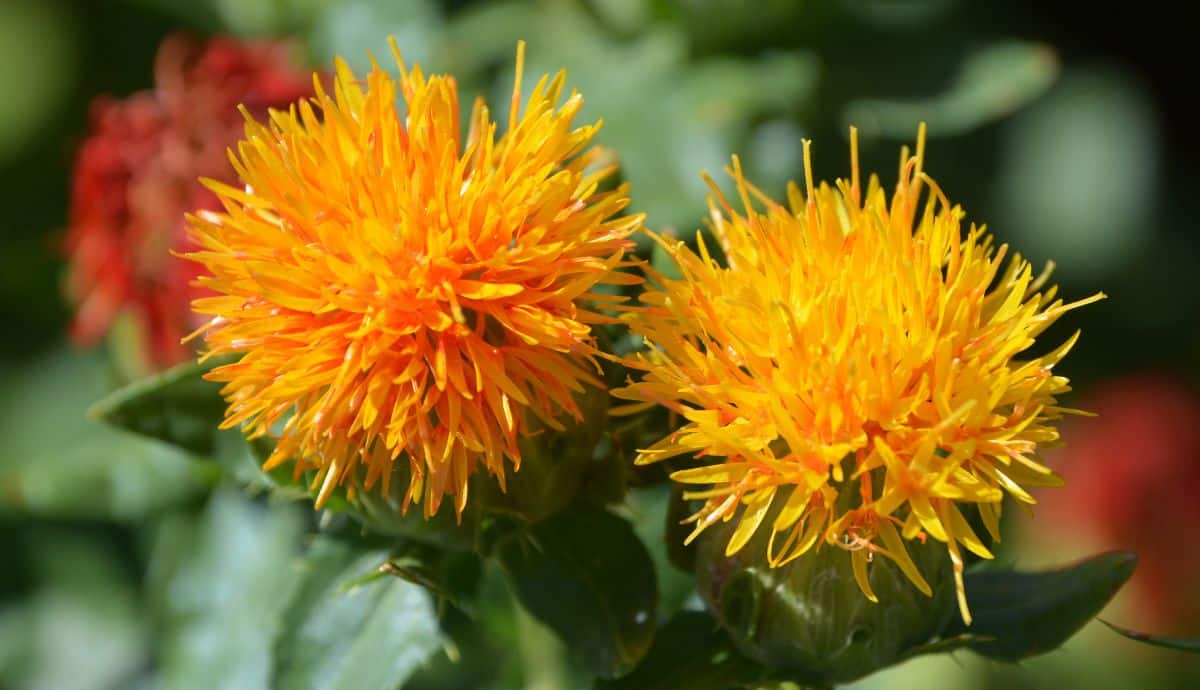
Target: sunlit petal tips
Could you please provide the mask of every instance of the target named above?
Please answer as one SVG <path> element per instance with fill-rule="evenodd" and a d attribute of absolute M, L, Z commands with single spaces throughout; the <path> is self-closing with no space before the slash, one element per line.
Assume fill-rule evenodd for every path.
<path fill-rule="evenodd" d="M 741 212 L 713 186 L 710 215 L 723 260 L 699 238 L 698 252 L 666 236 L 657 239 L 679 266 L 679 280 L 656 275 L 628 322 L 651 348 L 627 363 L 643 375 L 614 394 L 629 400 L 661 403 L 684 419 L 683 426 L 642 454 L 643 462 L 694 453 L 701 466 L 673 473 L 691 491 L 684 496 L 703 503 L 692 519 L 696 535 L 719 520 L 740 520 L 727 545 L 729 554 L 742 549 L 760 529 L 770 531 L 765 559 L 778 566 L 825 544 L 849 550 L 864 594 L 874 599 L 866 574 L 873 554 L 891 558 L 922 592 L 931 590 L 906 551 L 905 540 L 932 538 L 945 543 L 954 566 L 961 615 L 970 621 L 962 580 L 963 549 L 989 559 L 989 548 L 972 527 L 973 518 L 996 541 L 1004 495 L 1032 504 L 1027 488 L 1057 484 L 1060 479 L 1039 460 L 1038 449 L 1059 439 L 1053 422 L 1066 412 L 1055 399 L 1069 389 L 1067 379 L 1052 370 L 1076 338 L 1044 355 L 1021 358 L 1037 336 L 1065 312 L 1102 298 L 1101 294 L 1066 304 L 1026 260 L 995 244 L 983 227 L 963 227 L 964 214 L 923 171 L 924 128 L 914 157 L 903 152 L 897 188 L 889 199 L 874 175 L 863 188 L 858 172 L 856 134 L 851 133 L 852 175 L 833 186 L 814 183 L 805 143 L 806 191 L 790 186 L 788 208 L 776 203 L 745 180 L 736 157 L 731 170 Z"/>
<path fill-rule="evenodd" d="M 320 506 L 335 488 L 357 476 L 366 490 L 388 481 L 397 462 L 410 466 L 408 500 L 420 502 L 431 516 L 448 493 L 461 513 L 467 499 L 467 479 L 481 465 L 502 479 L 507 463 L 520 467 L 518 440 L 538 419 L 554 427 L 560 418 L 581 416 L 572 394 L 584 384 L 598 386 L 592 325 L 611 320 L 592 305 L 597 285 L 631 281 L 621 270 L 642 217 L 617 215 L 627 204 L 627 188 L 597 191 L 613 168 L 590 142 L 599 125 L 572 126 L 583 100 L 577 92 L 563 97 L 565 73 L 540 79 L 521 108 L 522 46 L 517 53 L 517 83 L 502 127 L 480 99 L 462 127 L 455 79 L 406 67 L 397 49 L 398 81 L 377 65 L 361 81 L 339 60 L 335 85 L 261 123 L 248 118 L 245 137 L 233 158 L 245 189 L 213 184 L 225 211 L 190 218 L 191 233 L 202 249 L 189 256 L 213 274 L 202 282 L 219 296 L 195 301 L 194 310 L 211 317 L 204 332 L 210 354 L 240 353 L 239 361 L 213 370 L 229 403 L 225 425 L 279 439 L 266 467 L 293 461 L 296 473 L 311 471 Z"/>

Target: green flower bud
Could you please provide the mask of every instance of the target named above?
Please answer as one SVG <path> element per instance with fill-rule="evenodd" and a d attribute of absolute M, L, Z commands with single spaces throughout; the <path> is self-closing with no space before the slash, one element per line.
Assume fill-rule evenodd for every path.
<path fill-rule="evenodd" d="M 941 543 L 911 543 L 908 550 L 933 589 L 933 598 L 923 595 L 890 559 L 877 556 L 868 563 L 869 581 L 880 603 L 870 602 L 856 583 L 849 551 L 827 542 L 791 562 L 772 569 L 766 560 L 767 529 L 732 557 L 725 556 L 725 547 L 736 520 L 707 530 L 700 538 L 696 567 L 699 590 L 708 607 L 728 631 L 736 646 L 747 656 L 773 668 L 790 672 L 796 679 L 815 684 L 845 683 L 902 660 L 907 651 L 930 640 L 944 627 L 954 610 L 954 583 L 949 560 Z"/>
<path fill-rule="evenodd" d="M 596 458 L 597 446 L 605 432 L 609 402 L 608 391 L 589 387 L 585 393 L 574 396 L 583 418 L 577 422 L 566 421 L 564 430 L 556 430 L 532 420 L 538 430 L 518 439 L 523 462 L 518 470 L 507 469 L 503 489 L 495 477 L 478 474 L 472 484 L 473 499 L 485 513 L 513 518 L 519 522 L 533 524 L 549 518 L 569 505 L 580 491 L 592 470 L 600 464 Z"/>

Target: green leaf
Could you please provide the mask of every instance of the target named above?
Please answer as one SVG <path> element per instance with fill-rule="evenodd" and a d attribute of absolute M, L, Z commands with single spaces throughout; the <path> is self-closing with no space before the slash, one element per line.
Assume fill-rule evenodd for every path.
<path fill-rule="evenodd" d="M 1180 651 L 1200 654 L 1200 638 L 1172 638 L 1152 635 L 1132 630 L 1101 620 L 1107 626 L 1115 632 L 1132 640 L 1153 646 Z"/>
<path fill-rule="evenodd" d="M 955 82 L 944 92 L 930 99 L 906 101 L 863 99 L 850 102 L 845 109 L 843 119 L 849 124 L 858 126 L 866 136 L 882 135 L 887 137 L 908 139 L 914 136 L 921 121 L 927 122 L 931 136 L 949 136 L 961 134 L 1004 117 L 1026 105 L 1045 92 L 1055 80 L 1059 71 L 1058 58 L 1051 48 L 1042 44 L 1009 41 L 992 45 L 968 55 L 961 64 Z"/>
<path fill-rule="evenodd" d="M 170 443 L 191 452 L 208 455 L 215 449 L 215 435 L 224 415 L 226 405 L 220 394 L 221 384 L 202 379 L 204 374 L 229 360 L 213 358 L 204 363 L 184 363 L 158 374 L 137 381 L 115 391 L 93 405 L 88 411 L 89 417 L 138 434 Z"/>
<path fill-rule="evenodd" d="M 535 617 L 553 629 L 590 671 L 602 677 L 615 677 L 631 669 L 647 651 L 653 639 L 657 594 L 654 568 L 651 559 L 629 523 L 601 509 L 579 504 L 500 544 L 496 553 L 524 607 Z"/>
<path fill-rule="evenodd" d="M 203 379 L 205 374 L 217 367 L 233 361 L 233 357 L 214 357 L 202 363 L 189 362 L 130 383 L 107 395 L 87 409 L 88 417 L 136 434 L 168 444 L 214 461 L 227 476 L 254 490 L 270 490 L 274 495 L 289 500 L 308 499 L 311 493 L 304 477 L 294 478 L 290 464 L 266 473 L 260 467 L 274 447 L 274 440 L 263 437 L 248 443 L 240 429 L 220 429 L 227 405 L 220 394 L 221 384 Z"/>
<path fill-rule="evenodd" d="M 763 679 L 767 674 L 763 667 L 745 658 L 737 651 L 712 617 L 701 611 L 685 611 L 678 614 L 658 631 L 653 645 L 641 663 L 629 674 L 617 680 L 597 682 L 596 690 L 725 690 L 732 687 L 743 687 Z"/>
<path fill-rule="evenodd" d="M 478 590 L 472 597 L 473 611 L 469 616 L 457 608 L 446 608 L 439 623 L 447 640 L 443 653 L 437 654 L 404 686 L 406 690 L 452 690 L 458 689 L 499 690 L 506 688 L 542 688 L 581 687 L 581 683 L 533 683 L 548 676 L 561 677 L 565 661 L 563 645 L 555 635 L 522 610 L 513 597 L 502 570 L 494 562 L 488 562 L 483 571 Z"/>
<path fill-rule="evenodd" d="M 297 579 L 292 564 L 300 544 L 301 528 L 300 512 L 292 505 L 277 505 L 267 508 L 253 502 L 235 489 L 225 488 L 214 493 L 200 521 L 191 532 L 169 531 L 162 533 L 155 552 L 176 563 L 166 564 L 156 573 L 162 583 L 164 626 L 161 645 L 161 678 L 164 689 L 209 687 L 230 690 L 259 690 L 268 686 L 272 664 L 272 641 Z M 187 545 L 178 544 L 177 539 L 187 539 Z"/>
<path fill-rule="evenodd" d="M 992 572 L 967 573 L 965 584 L 968 600 L 974 620 L 970 626 L 965 626 L 959 618 L 954 618 L 942 636 L 947 638 L 966 633 L 990 639 L 969 645 L 974 651 L 991 658 L 1014 661 L 1056 649 L 1099 613 L 1132 574 L 1137 558 L 1128 552 L 1108 552 L 1059 570 L 1038 573 Z"/>
<path fill-rule="evenodd" d="M 119 520 L 135 520 L 187 499 L 208 486 L 214 477 L 213 469 L 194 462 L 182 450 L 125 433 L 85 419 L 87 406 L 106 391 L 106 371 L 103 359 L 93 353 L 83 354 L 64 350 L 1 372 L 6 384 L 0 403 L 0 484 L 0 515 Z"/>
<path fill-rule="evenodd" d="M 284 615 L 274 650 L 273 688 L 284 690 L 395 690 L 441 646 L 441 635 L 430 594 L 416 584 L 392 577 L 373 577 L 387 558 L 387 551 L 361 549 L 326 538 L 317 538 L 302 561 L 299 586 Z"/>

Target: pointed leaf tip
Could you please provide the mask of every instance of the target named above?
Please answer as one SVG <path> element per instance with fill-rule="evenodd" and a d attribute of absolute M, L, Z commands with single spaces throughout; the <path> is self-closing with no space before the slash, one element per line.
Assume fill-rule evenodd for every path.
<path fill-rule="evenodd" d="M 943 638 L 966 633 L 988 639 L 969 645 L 974 651 L 991 658 L 1014 661 L 1054 650 L 1060 646 L 1099 613 L 1132 575 L 1137 561 L 1135 554 L 1127 552 L 1107 552 L 1058 570 L 1035 573 L 1001 572 L 979 572 L 966 574 L 966 589 L 974 616 L 970 627 L 955 618 L 942 634 Z"/>
<path fill-rule="evenodd" d="M 1172 638 L 1152 635 L 1122 627 L 1101 619 L 1097 619 L 1118 634 L 1140 643 L 1163 648 L 1195 654 L 1200 654 L 1200 638 Z"/>
<path fill-rule="evenodd" d="M 141 435 L 163 441 L 195 453 L 210 454 L 214 449 L 216 432 L 224 416 L 225 403 L 220 394 L 221 385 L 203 378 L 213 368 L 229 362 L 229 358 L 212 358 L 203 363 L 185 363 L 122 387 L 93 404 L 87 411 L 87 417 Z"/>

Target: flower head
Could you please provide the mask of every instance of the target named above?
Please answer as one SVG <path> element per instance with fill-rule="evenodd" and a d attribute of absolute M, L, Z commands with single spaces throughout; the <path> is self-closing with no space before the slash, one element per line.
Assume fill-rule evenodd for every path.
<path fill-rule="evenodd" d="M 962 231 L 963 214 L 921 170 L 924 129 L 914 158 L 903 154 L 898 186 L 889 201 L 875 176 L 862 191 L 852 130 L 852 179 L 814 188 L 806 141 L 807 194 L 791 185 L 788 209 L 774 202 L 744 180 L 736 157 L 732 174 L 745 212 L 738 213 L 712 183 L 711 220 L 726 261 L 718 263 L 699 236 L 698 254 L 676 241 L 658 238 L 680 267 L 681 279 L 657 277 L 629 322 L 652 348 L 629 363 L 645 376 L 614 394 L 646 405 L 661 404 L 684 419 L 683 426 L 639 454 L 642 464 L 693 453 L 702 464 L 672 473 L 674 481 L 699 487 L 684 496 L 701 502 L 691 539 L 718 520 L 739 519 L 725 550 L 735 554 L 760 528 L 771 531 L 766 557 L 777 566 L 825 544 L 849 550 L 860 587 L 874 601 L 866 571 L 874 555 L 890 558 L 928 595 L 930 588 L 908 554 L 904 540 L 931 537 L 946 544 L 953 563 L 962 614 L 969 621 L 962 581 L 963 547 L 983 557 L 992 556 L 961 508 L 972 505 L 992 539 L 999 539 L 1000 502 L 1006 493 L 1032 504 L 1027 487 L 1057 484 L 1059 478 L 1038 459 L 1038 448 L 1059 438 L 1052 422 L 1066 412 L 1055 399 L 1069 388 L 1066 379 L 1050 371 L 1075 342 L 1075 336 L 1050 353 L 1019 360 L 1036 336 L 1067 311 L 1102 296 L 1065 305 L 1024 260 L 995 245 L 981 226 Z M 925 182 L 934 190 L 922 205 L 921 194 Z"/>
<path fill-rule="evenodd" d="M 197 326 L 189 310 L 198 266 L 172 256 L 171 252 L 190 248 L 184 228 L 184 213 L 196 208 L 219 209 L 217 198 L 197 181 L 201 175 L 232 182 L 235 174 L 224 152 L 241 134 L 239 103 L 259 114 L 311 93 L 308 73 L 298 69 L 289 45 L 270 42 L 245 42 L 217 37 L 201 45 L 176 35 L 164 41 L 155 60 L 155 88 L 118 101 L 104 96 L 92 105 L 90 133 L 78 151 L 73 181 L 69 228 L 65 244 L 71 260 L 67 290 L 79 308 L 71 330 L 75 341 L 90 345 L 103 337 L 119 312 L 128 308 L 139 322 L 147 340 L 145 348 L 153 364 L 161 367 L 187 359 L 189 351 L 180 344 L 181 337 Z"/>
<path fill-rule="evenodd" d="M 519 468 L 518 437 L 541 427 L 562 428 L 560 416 L 582 416 L 574 396 L 586 384 L 599 387 L 591 325 L 610 320 L 591 305 L 612 298 L 593 291 L 599 285 L 631 282 L 619 269 L 641 217 L 614 217 L 627 203 L 627 189 L 597 190 L 612 167 L 593 169 L 603 152 L 588 146 L 599 125 L 571 126 L 583 100 L 576 92 L 558 106 L 566 74 L 540 80 L 522 112 L 519 93 L 523 47 L 517 50 L 517 74 L 505 133 L 499 136 L 489 109 L 477 99 L 463 139 L 455 79 L 406 68 L 393 42 L 399 82 L 376 64 L 363 83 L 339 60 L 334 88 L 260 123 L 249 120 L 234 163 L 246 189 L 210 182 L 224 204 L 224 213 L 200 213 L 191 219 L 192 236 L 203 249 L 188 256 L 212 272 L 200 283 L 220 294 L 194 301 L 195 311 L 212 317 L 205 328 L 209 354 L 239 353 L 239 361 L 213 370 L 229 402 L 225 426 L 243 425 L 249 437 L 272 435 L 279 440 L 267 469 L 293 459 L 296 474 L 313 470 L 318 506 L 342 483 L 387 486 L 397 461 L 411 469 L 406 503 L 423 499 L 426 516 L 436 512 L 445 494 L 452 494 L 460 514 L 467 500 L 468 478 L 481 463 L 503 483 L 506 458 Z"/>

